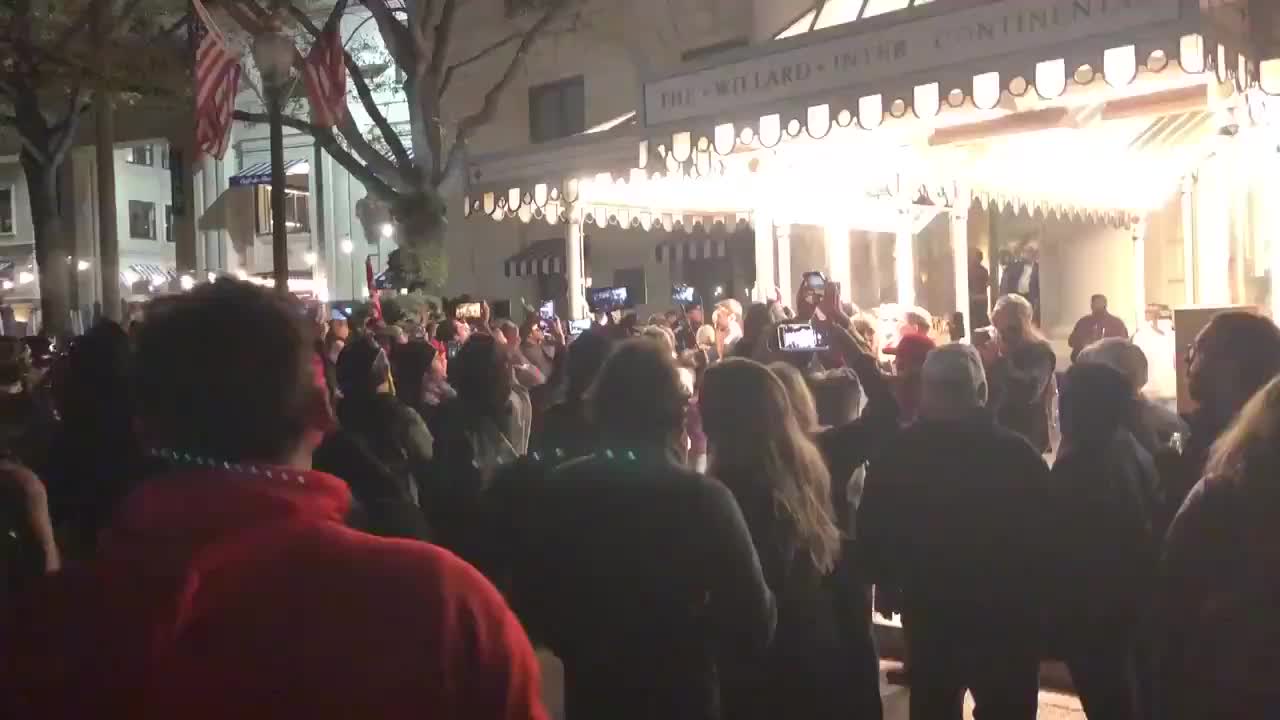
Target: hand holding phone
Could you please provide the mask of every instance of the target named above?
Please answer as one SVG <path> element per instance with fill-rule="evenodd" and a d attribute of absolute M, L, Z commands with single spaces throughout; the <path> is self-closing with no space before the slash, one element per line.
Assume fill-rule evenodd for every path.
<path fill-rule="evenodd" d="M 777 338 L 779 351 L 787 352 L 808 352 L 821 351 L 829 349 L 826 339 L 818 327 L 807 324 L 782 324 L 777 326 Z"/>

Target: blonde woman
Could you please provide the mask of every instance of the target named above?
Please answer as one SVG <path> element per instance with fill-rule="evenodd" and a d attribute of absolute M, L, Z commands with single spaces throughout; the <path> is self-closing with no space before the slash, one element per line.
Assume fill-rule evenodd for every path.
<path fill-rule="evenodd" d="M 1033 321 L 1033 308 L 1030 302 L 1019 294 L 1004 295 L 998 300 L 992 313 L 992 324 L 996 331 L 996 341 L 987 345 L 983 359 L 989 384 L 989 406 L 1000 424 L 1022 435 L 1041 453 L 1047 453 L 1053 448 L 1056 431 L 1056 385 L 1054 378 L 1056 355 Z"/>
<path fill-rule="evenodd" d="M 772 648 L 764 661 L 729 674 L 721 688 L 726 718 L 824 717 L 869 717 L 866 703 L 879 704 L 877 670 L 871 644 L 849 632 L 852 622 L 828 579 L 839 559 L 841 541 L 830 497 L 830 478 L 822 456 L 797 419 L 782 381 L 761 363 L 734 357 L 706 370 L 699 402 L 710 451 L 710 473 L 730 488 L 741 506 L 763 567 L 765 578 L 778 600 L 778 621 Z"/>
<path fill-rule="evenodd" d="M 1162 601 L 1159 646 L 1163 651 L 1158 662 L 1156 708 L 1151 716 L 1176 720 L 1196 718 L 1273 718 L 1280 710 L 1280 686 L 1275 680 L 1280 664 L 1280 646 L 1274 641 L 1280 632 L 1280 616 L 1276 612 L 1276 598 L 1280 596 L 1280 421 L 1280 379 L 1274 379 L 1254 396 L 1213 446 L 1203 479 L 1191 492 L 1173 524 L 1166 541 L 1158 598 Z"/>
<path fill-rule="evenodd" d="M 812 438 L 819 432 L 824 429 L 820 424 L 815 400 L 802 373 L 794 366 L 784 362 L 770 363 L 769 368 L 782 383 L 786 391 L 792 411 L 802 430 Z"/>

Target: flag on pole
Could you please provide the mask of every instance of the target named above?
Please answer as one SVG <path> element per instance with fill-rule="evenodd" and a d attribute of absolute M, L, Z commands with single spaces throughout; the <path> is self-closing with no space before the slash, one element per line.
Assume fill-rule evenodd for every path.
<path fill-rule="evenodd" d="M 198 151 L 221 159 L 227 150 L 234 106 L 242 70 L 238 55 L 228 45 L 225 37 L 216 26 L 200 0 L 192 0 L 191 37 L 195 48 L 194 79 L 195 137 Z"/>
<path fill-rule="evenodd" d="M 370 315 L 371 319 L 381 321 L 383 317 L 378 290 L 376 287 L 372 256 L 367 256 L 365 261 L 366 279 L 371 307 L 371 311 Z"/>
<path fill-rule="evenodd" d="M 345 62 L 345 52 L 336 22 L 333 27 L 327 27 L 320 33 L 304 61 L 304 77 L 310 102 L 312 123 L 321 128 L 332 128 L 343 119 L 347 111 L 346 90 L 347 74 Z"/>

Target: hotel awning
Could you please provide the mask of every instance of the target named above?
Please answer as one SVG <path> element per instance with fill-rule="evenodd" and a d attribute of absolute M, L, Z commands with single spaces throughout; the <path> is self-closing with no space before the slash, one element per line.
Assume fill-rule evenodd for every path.
<path fill-rule="evenodd" d="M 271 181 L 271 162 L 263 162 L 246 167 L 229 179 L 229 186 L 234 187 L 260 185 L 269 185 Z M 306 175 L 310 173 L 310 165 L 305 159 L 293 159 L 284 162 L 285 175 Z"/>
<path fill-rule="evenodd" d="M 563 274 L 565 265 L 565 240 L 560 237 L 551 237 L 533 243 L 508 258 L 504 263 L 504 272 L 507 277 L 519 277 L 537 275 Z"/>
<path fill-rule="evenodd" d="M 940 0 L 908 6 L 908 0 L 831 0 L 864 13 L 850 21 L 727 54 L 645 83 L 641 118 L 649 146 L 637 154 L 642 166 L 654 156 L 681 164 L 702 163 L 700 155 L 725 156 L 742 147 L 770 148 L 789 138 L 822 138 L 838 127 L 875 128 L 899 118 L 931 119 L 955 109 L 990 110 L 1025 96 L 1050 102 L 1094 83 L 1120 89 L 1146 75 L 1175 70 L 1192 74 L 1215 73 L 1218 82 L 1232 82 L 1240 92 L 1257 83 L 1257 58 L 1250 56 L 1243 0 L 1225 0 L 1209 4 L 1188 0 Z M 869 17 L 864 10 L 873 6 L 886 11 Z"/>

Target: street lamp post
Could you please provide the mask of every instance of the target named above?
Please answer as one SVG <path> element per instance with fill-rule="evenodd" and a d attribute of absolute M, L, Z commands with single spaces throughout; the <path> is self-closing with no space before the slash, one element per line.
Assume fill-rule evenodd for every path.
<path fill-rule="evenodd" d="M 283 148 L 282 112 L 286 87 L 292 79 L 292 67 L 296 50 L 292 40 L 281 32 L 282 15 L 275 15 L 265 31 L 255 37 L 253 45 L 254 60 L 261 74 L 268 106 L 270 137 L 273 278 L 278 292 L 287 294 L 289 273 L 285 199 L 286 194 Z"/>

